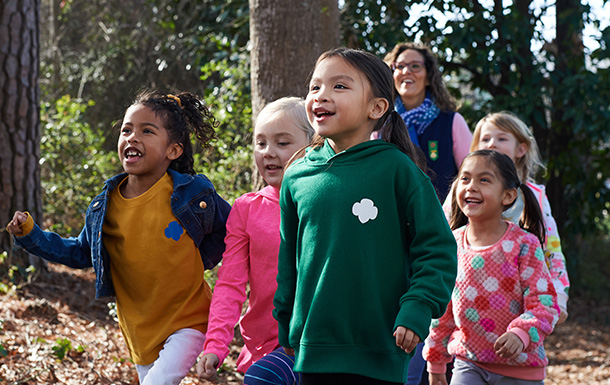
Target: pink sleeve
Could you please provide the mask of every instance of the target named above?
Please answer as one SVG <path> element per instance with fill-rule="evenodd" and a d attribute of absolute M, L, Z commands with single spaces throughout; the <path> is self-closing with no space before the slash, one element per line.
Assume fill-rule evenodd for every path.
<path fill-rule="evenodd" d="M 422 353 L 423 358 L 428 362 L 428 368 L 431 373 L 445 373 L 445 368 L 447 363 L 451 362 L 452 357 L 447 350 L 447 345 L 456 327 L 453 311 L 453 300 L 451 300 L 448 305 L 445 313 L 441 318 L 432 320 L 428 337 L 426 338 L 424 347 Z"/>
<path fill-rule="evenodd" d="M 218 279 L 215 285 L 209 313 L 208 327 L 204 347 L 204 353 L 215 353 L 219 359 L 219 365 L 221 365 L 229 352 L 228 347 L 234 336 L 234 327 L 238 323 L 246 297 L 246 286 L 249 275 L 249 236 L 246 230 L 247 214 L 247 207 L 248 203 L 238 198 L 231 211 L 227 220 L 227 234 L 225 238 L 226 249 L 223 255 L 222 264 L 218 271 Z"/>
<path fill-rule="evenodd" d="M 457 168 L 459 168 L 463 160 L 469 153 L 472 140 L 472 134 L 469 129 L 467 124 L 463 116 L 457 112 L 456 112 L 454 116 L 452 129 L 453 147 L 454 160 Z"/>
<path fill-rule="evenodd" d="M 518 328 L 524 330 L 530 337 L 530 341 L 537 343 L 551 333 L 559 315 L 556 293 L 546 264 L 543 251 L 537 238 L 530 234 L 523 238 L 520 248 L 524 254 L 519 254 L 519 275 L 521 282 L 521 286 L 524 290 L 523 304 L 524 306 L 523 313 L 509 324 L 507 330 Z"/>

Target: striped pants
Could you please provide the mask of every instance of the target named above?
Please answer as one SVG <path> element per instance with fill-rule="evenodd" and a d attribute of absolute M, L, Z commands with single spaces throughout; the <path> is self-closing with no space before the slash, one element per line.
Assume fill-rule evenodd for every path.
<path fill-rule="evenodd" d="M 244 379 L 244 385 L 267 385 L 271 384 L 284 385 L 300 385 L 301 381 L 301 374 L 293 372 L 294 361 L 294 357 L 285 353 L 284 349 L 280 347 L 252 364 L 245 374 Z"/>

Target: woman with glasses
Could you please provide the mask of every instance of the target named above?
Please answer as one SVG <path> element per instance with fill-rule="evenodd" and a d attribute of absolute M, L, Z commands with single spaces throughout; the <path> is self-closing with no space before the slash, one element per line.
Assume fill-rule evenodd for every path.
<path fill-rule="evenodd" d="M 458 113 L 456 101 L 449 93 L 442 79 L 442 75 L 438 67 L 437 59 L 427 46 L 414 43 L 397 44 L 385 57 L 384 61 L 392 68 L 396 94 L 395 107 L 405 122 L 411 139 L 423 152 L 426 158 L 431 178 L 441 202 L 443 202 L 449 190 L 450 184 L 453 180 L 462 161 L 469 152 L 472 135 L 463 116 Z"/>

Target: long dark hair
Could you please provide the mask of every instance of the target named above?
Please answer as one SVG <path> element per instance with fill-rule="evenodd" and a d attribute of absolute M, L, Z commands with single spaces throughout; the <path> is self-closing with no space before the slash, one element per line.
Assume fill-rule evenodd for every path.
<path fill-rule="evenodd" d="M 374 97 L 387 99 L 388 105 L 388 109 L 384 114 L 376 123 L 373 131 L 380 131 L 381 139 L 394 144 L 404 153 L 408 155 L 419 168 L 423 170 L 427 169 L 426 161 L 422 155 L 409 138 L 407 129 L 404 122 L 400 116 L 394 109 L 394 102 L 395 92 L 393 79 L 391 70 L 383 61 L 374 55 L 365 51 L 361 50 L 339 47 L 328 51 L 322 54 L 318 59 L 312 75 L 318 65 L 324 60 L 334 57 L 339 57 L 345 61 L 365 76 L 369 83 Z M 323 145 L 324 139 L 316 134 L 312 142 L 312 147 L 319 147 Z M 298 155 L 302 155 L 301 151 Z"/>
<path fill-rule="evenodd" d="M 478 157 L 486 158 L 487 162 L 496 169 L 505 189 L 520 188 L 523 194 L 524 202 L 524 208 L 523 213 L 519 221 L 519 226 L 525 230 L 535 235 L 543 246 L 545 239 L 545 229 L 544 220 L 537 199 L 526 183 L 522 183 L 519 178 L 516 168 L 511 158 L 504 154 L 493 150 L 478 150 L 468 154 L 462 163 L 463 166 L 467 158 Z M 450 220 L 450 228 L 454 230 L 467 224 L 469 220 L 457 204 L 456 189 L 454 185 L 451 197 L 451 208 L 452 212 Z M 504 208 L 505 210 L 511 207 L 515 203 L 516 199 Z M 462 165 L 456 177 L 459 178 L 461 173 Z"/>
<path fill-rule="evenodd" d="M 162 119 L 171 143 L 179 143 L 183 149 L 182 155 L 170 163 L 169 168 L 178 172 L 195 175 L 194 167 L 193 150 L 191 142 L 191 135 L 195 136 L 202 148 L 207 148 L 210 141 L 216 138 L 215 129 L 218 124 L 211 112 L 196 95 L 186 92 L 171 94 L 158 91 L 144 91 L 137 96 L 132 105 L 140 104 L 150 108 Z"/>

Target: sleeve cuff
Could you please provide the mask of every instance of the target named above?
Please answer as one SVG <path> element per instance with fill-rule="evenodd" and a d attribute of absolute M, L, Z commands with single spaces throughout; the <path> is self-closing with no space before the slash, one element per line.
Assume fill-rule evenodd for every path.
<path fill-rule="evenodd" d="M 517 335 L 522 341 L 524 345 L 524 351 L 528 347 L 531 341 L 530 338 L 529 334 L 524 330 L 520 328 L 513 328 L 508 331 L 510 332 Z"/>
<path fill-rule="evenodd" d="M 27 215 L 27 219 L 26 222 L 19 226 L 22 230 L 22 233 L 18 235 L 20 237 L 28 235 L 33 229 L 34 227 L 34 221 L 29 212 L 25 211 L 27 212 L 23 212 Z"/>
<path fill-rule="evenodd" d="M 443 374 L 447 372 L 446 371 L 447 365 L 443 363 L 427 362 L 427 368 L 429 373 L 439 374 Z"/>

